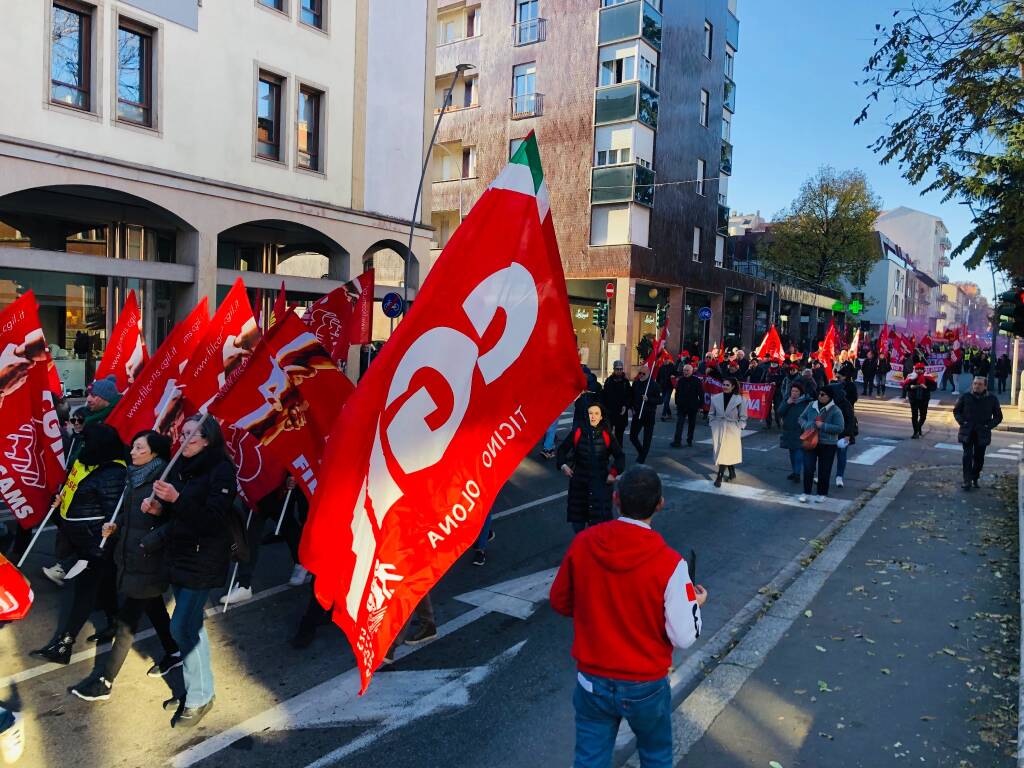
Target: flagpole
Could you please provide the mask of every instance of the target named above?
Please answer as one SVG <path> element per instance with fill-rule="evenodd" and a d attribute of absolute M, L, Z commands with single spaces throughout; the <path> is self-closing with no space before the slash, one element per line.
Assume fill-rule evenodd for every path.
<path fill-rule="evenodd" d="M 290 488 L 287 492 L 278 521 L 276 526 L 274 535 L 276 536 L 280 534 L 281 527 L 294 489 Z"/>
<path fill-rule="evenodd" d="M 181 456 L 188 441 L 182 441 L 173 457 L 164 470 L 157 482 L 165 482 L 171 470 Z M 209 417 L 209 413 L 202 413 L 202 418 L 197 422 L 196 431 L 199 431 Z M 152 502 L 156 495 L 154 490 L 146 500 Z"/>
<path fill-rule="evenodd" d="M 226 597 L 222 613 L 226 613 L 230 604 L 230 596 L 235 585 L 240 563 L 236 560 L 233 568 L 228 590 L 225 597 Z M 248 536 L 248 531 L 253 515 L 252 509 L 250 507 L 245 528 L 246 535 Z"/>
<path fill-rule="evenodd" d="M 59 503 L 60 499 L 60 492 L 57 493 L 57 498 L 51 506 L 38 527 L 28 546 L 17 563 L 17 567 L 20 569 L 31 551 Z"/>

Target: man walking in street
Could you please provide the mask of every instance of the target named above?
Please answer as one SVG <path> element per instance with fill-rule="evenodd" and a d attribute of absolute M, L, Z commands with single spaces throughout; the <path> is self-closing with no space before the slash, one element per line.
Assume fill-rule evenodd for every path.
<path fill-rule="evenodd" d="M 666 675 L 672 662 L 673 647 L 686 648 L 694 643 L 701 631 L 701 607 L 707 599 L 707 591 L 691 582 L 686 561 L 649 527 L 652 518 L 664 505 L 659 475 L 648 467 L 633 467 L 620 478 L 613 498 L 623 517 L 587 529 L 575 537 L 551 586 L 550 601 L 554 611 L 574 619 L 573 655 L 578 669 L 574 698 L 576 733 L 574 768 L 606 768 L 610 766 L 620 722 L 625 717 L 636 737 L 642 768 L 666 768 L 673 765 L 671 691 Z"/>
<path fill-rule="evenodd" d="M 963 446 L 963 489 L 967 490 L 979 487 L 978 482 L 983 466 L 986 449 L 991 442 L 992 430 L 1002 421 L 1003 416 L 997 396 L 988 391 L 986 377 L 978 376 L 972 380 L 971 392 L 961 395 L 954 408 L 953 415 L 959 425 L 958 440 Z"/>
<path fill-rule="evenodd" d="M 678 448 L 683 446 L 681 442 L 684 421 L 687 422 L 687 445 L 692 446 L 697 417 L 704 404 L 704 394 L 702 382 L 693 373 L 693 366 L 687 363 L 683 368 L 675 389 L 675 401 L 677 412 L 677 420 L 674 439 L 670 446 Z"/>
<path fill-rule="evenodd" d="M 662 398 L 661 391 L 658 384 L 650 379 L 649 372 L 645 366 L 640 368 L 637 377 L 632 386 L 632 407 L 634 415 L 630 431 L 630 440 L 638 454 L 637 462 L 641 464 L 645 463 L 652 444 L 655 424 L 657 407 Z"/>
<path fill-rule="evenodd" d="M 607 420 L 619 445 L 622 445 L 629 419 L 628 413 L 632 398 L 631 385 L 624 371 L 623 361 L 617 360 L 613 362 L 613 373 L 606 379 L 602 393 L 602 400 Z"/>
<path fill-rule="evenodd" d="M 922 430 L 927 417 L 931 393 L 936 390 L 937 386 L 935 379 L 925 373 L 926 368 L 923 363 L 916 363 L 913 370 L 907 377 L 902 386 L 903 394 L 910 404 L 913 432 L 912 438 L 916 439 L 922 437 Z"/>

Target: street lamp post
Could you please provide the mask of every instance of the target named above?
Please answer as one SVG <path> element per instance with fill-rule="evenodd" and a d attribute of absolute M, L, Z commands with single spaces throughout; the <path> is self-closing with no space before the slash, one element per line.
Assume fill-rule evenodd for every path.
<path fill-rule="evenodd" d="M 475 68 L 472 64 L 457 64 L 451 83 L 445 92 L 443 103 L 436 121 L 429 145 L 426 151 L 419 181 L 416 190 L 415 201 L 410 223 L 407 252 L 404 259 L 403 298 L 403 313 L 408 310 L 409 263 L 413 253 L 412 249 L 418 209 L 421 201 L 422 190 L 430 159 L 432 149 L 436 140 L 442 118 L 451 102 L 453 90 L 460 75 L 467 71 Z"/>

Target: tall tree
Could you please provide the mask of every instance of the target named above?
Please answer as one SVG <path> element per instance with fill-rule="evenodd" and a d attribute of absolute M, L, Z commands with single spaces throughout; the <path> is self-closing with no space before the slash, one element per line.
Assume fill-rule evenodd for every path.
<path fill-rule="evenodd" d="M 905 178 L 913 184 L 925 183 L 924 191 L 941 190 L 945 200 L 956 198 L 970 206 L 975 215 L 974 228 L 954 251 L 954 257 L 971 251 L 965 265 L 972 269 L 988 259 L 997 267 L 1024 275 L 1024 234 L 1021 230 L 1020 211 L 1024 209 L 1024 185 L 1020 185 L 1024 162 L 1024 0 L 915 0 L 908 11 L 896 11 L 888 25 L 877 24 L 876 49 L 866 64 L 867 103 L 855 122 L 862 123 L 883 96 L 892 100 L 885 122 L 887 131 L 871 145 L 884 163 L 897 162 Z"/>
<path fill-rule="evenodd" d="M 766 265 L 805 279 L 814 284 L 831 288 L 840 288 L 842 278 L 857 284 L 878 258 L 872 235 L 881 203 L 871 189 L 863 172 L 856 170 L 840 172 L 826 165 L 805 182 L 790 207 L 776 214 L 771 231 L 771 238 L 763 255 Z"/>

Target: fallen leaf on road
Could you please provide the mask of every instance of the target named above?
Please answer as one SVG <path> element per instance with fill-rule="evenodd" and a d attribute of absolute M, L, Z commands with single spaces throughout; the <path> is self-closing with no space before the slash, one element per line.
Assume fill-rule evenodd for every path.
<path fill-rule="evenodd" d="M 783 768 L 783 766 L 778 762 L 773 760 L 768 763 L 769 768 Z"/>
<path fill-rule="evenodd" d="M 942 648 L 942 652 L 950 656 L 956 657 L 955 656 L 957 655 L 955 651 L 947 647 Z"/>
<path fill-rule="evenodd" d="M 925 715 L 920 717 L 920 720 L 927 722 L 935 720 L 937 718 L 934 716 L 929 715 Z"/>
<path fill-rule="evenodd" d="M 881 673 L 885 675 L 891 675 L 891 670 L 888 668 L 881 668 Z"/>
<path fill-rule="evenodd" d="M 813 612 L 810 610 L 805 610 L 804 612 L 804 616 L 808 618 L 810 618 L 813 616 Z"/>
<path fill-rule="evenodd" d="M 827 682 L 823 680 L 819 680 L 817 684 L 818 684 L 818 688 L 819 692 L 832 692 L 832 690 L 829 686 Z"/>
<path fill-rule="evenodd" d="M 826 653 L 826 648 L 822 647 L 824 646 L 817 645 L 815 647 L 819 652 Z"/>

